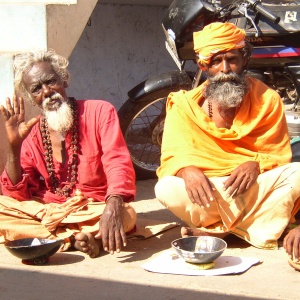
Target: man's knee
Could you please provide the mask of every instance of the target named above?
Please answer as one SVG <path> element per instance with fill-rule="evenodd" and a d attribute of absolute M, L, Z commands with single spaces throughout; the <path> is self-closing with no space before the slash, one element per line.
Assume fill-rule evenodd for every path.
<path fill-rule="evenodd" d="M 165 177 L 164 177 L 157 182 L 154 189 L 155 191 L 155 196 L 160 200 L 164 199 L 167 192 L 168 193 L 173 192 L 176 187 L 178 187 L 179 183 L 182 179 L 178 177 L 172 176 L 167 176 Z"/>
<path fill-rule="evenodd" d="M 131 205 L 127 204 L 124 207 L 122 218 L 123 219 L 123 223 L 124 231 L 127 232 L 133 229 L 136 224 L 137 218 L 137 214 L 133 207 Z"/>
<path fill-rule="evenodd" d="M 292 173 L 295 174 L 296 177 L 300 178 L 300 162 L 293 162 L 291 163 L 290 164 L 290 168 L 292 169 Z"/>
<path fill-rule="evenodd" d="M 156 184 L 154 188 L 154 190 L 156 198 L 160 199 L 161 197 L 161 192 L 163 189 L 163 184 L 164 178 L 160 180 L 156 183 Z"/>
<path fill-rule="evenodd" d="M 294 198 L 298 198 L 300 195 L 300 162 L 294 162 L 289 164 L 288 163 L 287 167 L 283 173 L 283 179 L 289 184 L 291 188 L 290 192 L 293 196 Z"/>
<path fill-rule="evenodd" d="M 289 164 L 288 165 L 287 173 L 285 174 L 286 180 L 287 180 L 292 184 L 293 188 L 294 189 L 299 190 L 300 193 L 300 184 L 299 186 L 300 178 L 300 162 L 294 162 Z"/>

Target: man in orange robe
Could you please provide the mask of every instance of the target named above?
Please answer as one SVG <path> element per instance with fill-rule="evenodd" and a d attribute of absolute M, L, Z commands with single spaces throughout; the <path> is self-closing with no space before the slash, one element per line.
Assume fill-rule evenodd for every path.
<path fill-rule="evenodd" d="M 182 236 L 194 235 L 212 235 L 222 237 L 232 233 L 259 248 L 272 249 L 277 248 L 277 241 L 300 207 L 300 163 L 291 163 L 291 150 L 283 103 L 279 95 L 260 81 L 245 75 L 246 67 L 252 51 L 251 45 L 245 42 L 245 32 L 230 23 L 214 23 L 205 27 L 202 31 L 194 33 L 194 49 L 199 58 L 199 67 L 207 71 L 208 80 L 194 90 L 176 92 L 169 95 L 166 108 L 167 112 L 165 123 L 162 147 L 161 165 L 157 171 L 159 180 L 155 187 L 156 196 L 161 202 L 189 226 L 181 229 Z M 294 261 L 300 260 L 300 241 L 296 242 L 296 236 L 300 236 L 300 229 L 295 229 L 285 241 L 285 248 L 290 256 L 294 252 Z"/>

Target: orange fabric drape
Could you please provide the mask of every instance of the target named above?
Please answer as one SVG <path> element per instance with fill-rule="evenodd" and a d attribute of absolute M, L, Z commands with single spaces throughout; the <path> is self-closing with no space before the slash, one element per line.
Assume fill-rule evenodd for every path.
<path fill-rule="evenodd" d="M 256 79 L 248 78 L 251 90 L 247 94 L 236 116 L 230 129 L 216 127 L 215 123 L 210 119 L 199 105 L 203 98 L 202 93 L 204 84 L 191 91 L 180 91 L 169 95 L 167 103 L 167 114 L 165 122 L 162 148 L 161 165 L 156 172 L 159 178 L 169 175 L 174 175 L 182 168 L 192 165 L 197 166 L 209 177 L 229 175 L 237 167 L 242 163 L 248 161 L 255 161 L 259 162 L 261 173 L 290 162 L 291 158 L 291 149 L 286 121 L 282 102 L 278 94 Z"/>
<path fill-rule="evenodd" d="M 231 23 L 224 23 L 216 22 L 203 27 L 205 28 L 201 31 L 193 33 L 194 47 L 195 52 L 199 55 L 199 64 L 209 64 L 211 57 L 215 54 L 219 52 L 228 51 L 244 47 L 245 45 L 244 38 L 245 40 L 245 31 L 237 27 Z"/>

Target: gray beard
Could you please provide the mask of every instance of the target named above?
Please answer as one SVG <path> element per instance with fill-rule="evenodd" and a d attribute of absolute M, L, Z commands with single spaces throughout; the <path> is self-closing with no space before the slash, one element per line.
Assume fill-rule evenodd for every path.
<path fill-rule="evenodd" d="M 239 107 L 241 104 L 247 91 L 247 82 L 245 74 L 239 74 L 235 73 L 223 74 L 221 73 L 212 77 L 208 76 L 209 82 L 205 88 L 204 93 L 204 97 L 213 101 L 216 102 L 221 109 L 226 109 L 230 108 Z"/>
<path fill-rule="evenodd" d="M 72 127 L 74 119 L 73 120 L 73 115 L 71 107 L 69 105 L 63 97 L 61 97 L 60 101 L 62 101 L 61 105 L 59 106 L 57 110 L 48 110 L 47 107 L 47 99 L 43 102 L 45 102 L 44 109 L 44 113 L 49 127 L 53 130 L 59 132 L 64 136 L 65 136 L 66 132 Z M 54 97 L 58 97 L 57 93 Z"/>

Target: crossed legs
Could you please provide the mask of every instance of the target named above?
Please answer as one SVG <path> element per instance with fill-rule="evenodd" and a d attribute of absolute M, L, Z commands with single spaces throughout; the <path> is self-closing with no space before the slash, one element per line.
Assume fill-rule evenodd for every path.
<path fill-rule="evenodd" d="M 33 200 L 20 202 L 12 198 L 4 196 L 0 196 L 0 242 L 25 238 L 63 239 L 65 242 L 60 251 L 66 251 L 70 247 L 85 253 L 93 258 L 99 255 L 101 243 L 101 239 L 95 239 L 94 236 L 99 230 L 99 222 L 106 203 L 96 203 L 88 204 L 86 210 L 80 210 L 76 212 L 72 212 L 59 222 L 54 230 L 49 230 L 43 223 L 42 217 L 44 214 L 45 205 Z M 122 216 L 124 231 L 128 232 L 136 225 L 136 214 L 133 208 L 129 205 L 125 204 Z"/>

